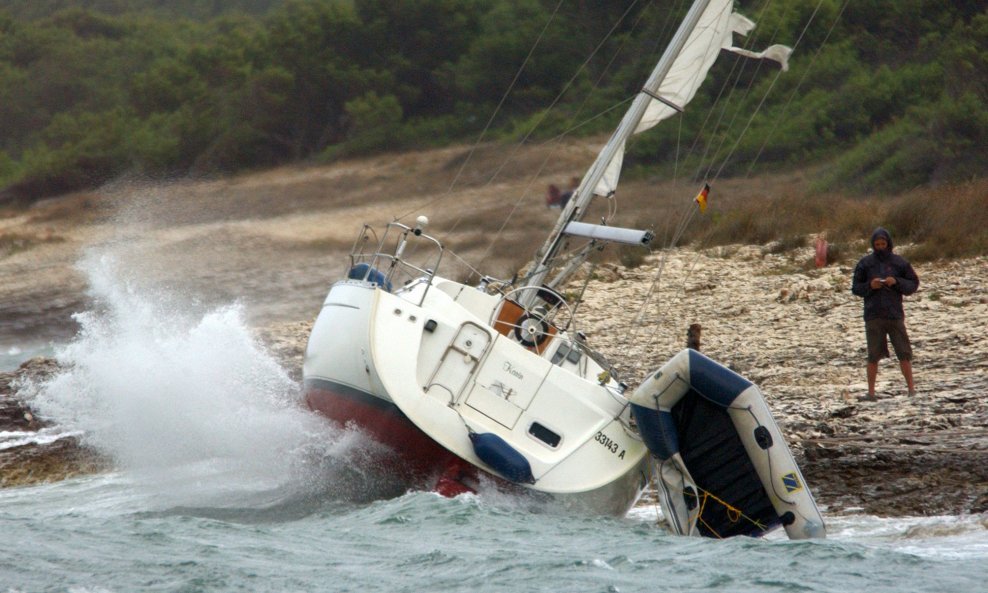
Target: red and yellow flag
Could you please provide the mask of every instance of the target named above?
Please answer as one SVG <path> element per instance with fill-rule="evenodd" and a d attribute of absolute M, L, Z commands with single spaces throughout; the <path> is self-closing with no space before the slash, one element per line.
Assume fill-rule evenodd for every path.
<path fill-rule="evenodd" d="M 695 198 L 696 203 L 698 203 L 699 207 L 701 213 L 704 213 L 707 207 L 707 200 L 710 189 L 709 184 L 705 183 L 703 188 Z"/>

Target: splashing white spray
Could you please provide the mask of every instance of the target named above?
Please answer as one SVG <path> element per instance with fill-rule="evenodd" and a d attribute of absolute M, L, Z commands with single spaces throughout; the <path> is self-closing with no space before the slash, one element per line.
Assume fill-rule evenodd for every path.
<path fill-rule="evenodd" d="M 312 492 L 311 481 L 327 479 L 313 468 L 326 468 L 326 459 L 358 454 L 368 443 L 344 431 L 335 431 L 297 404 L 298 387 L 253 338 L 245 322 L 242 306 L 232 305 L 194 316 L 171 294 L 148 294 L 119 279 L 113 256 L 89 254 L 79 266 L 87 273 L 98 310 L 76 315 L 82 329 L 75 340 L 55 354 L 68 369 L 40 387 L 34 402 L 41 412 L 66 427 L 84 432 L 84 441 L 112 457 L 170 505 L 265 504 L 265 498 L 297 495 L 300 488 Z"/>

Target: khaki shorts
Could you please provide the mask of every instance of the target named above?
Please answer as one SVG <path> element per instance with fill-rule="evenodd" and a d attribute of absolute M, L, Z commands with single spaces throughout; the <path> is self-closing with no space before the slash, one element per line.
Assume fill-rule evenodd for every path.
<path fill-rule="evenodd" d="M 891 341 L 896 356 L 899 361 L 912 361 L 912 351 L 904 320 L 900 319 L 873 319 L 865 322 L 867 343 L 868 363 L 876 363 L 882 358 L 889 357 L 888 341 Z"/>

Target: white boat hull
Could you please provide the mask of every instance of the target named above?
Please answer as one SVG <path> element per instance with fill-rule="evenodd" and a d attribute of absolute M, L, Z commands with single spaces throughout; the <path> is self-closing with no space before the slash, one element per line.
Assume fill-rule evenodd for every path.
<path fill-rule="evenodd" d="M 492 311 L 498 300 L 458 284 L 436 279 L 438 289 L 426 290 L 424 286 L 396 296 L 368 282 L 349 280 L 337 283 L 329 293 L 310 337 L 304 368 L 307 401 L 312 408 L 342 424 L 355 423 L 398 454 L 402 461 L 391 460 L 388 470 L 408 481 L 408 487 L 428 487 L 458 459 L 506 484 L 512 481 L 506 468 L 492 466 L 477 454 L 470 434 L 496 435 L 530 466 L 532 483 L 514 483 L 514 487 L 548 495 L 567 509 L 621 516 L 633 505 L 650 479 L 646 447 L 631 428 L 628 402 L 611 386 L 588 380 L 565 367 L 568 361 L 552 363 L 545 349 L 541 355 L 496 331 L 474 311 Z"/>

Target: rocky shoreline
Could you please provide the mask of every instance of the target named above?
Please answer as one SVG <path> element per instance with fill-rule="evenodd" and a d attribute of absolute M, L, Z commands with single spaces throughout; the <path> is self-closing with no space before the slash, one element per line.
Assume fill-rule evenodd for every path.
<path fill-rule="evenodd" d="M 59 365 L 55 360 L 38 357 L 25 362 L 14 372 L 0 373 L 0 434 L 6 438 L 0 441 L 0 487 L 9 487 L 56 481 L 106 470 L 112 467 L 112 462 L 95 450 L 83 445 L 77 435 L 61 435 L 51 421 L 37 417 L 28 403 L 18 397 L 18 387 L 26 381 L 42 382 L 59 372 Z"/>
<path fill-rule="evenodd" d="M 988 324 L 987 257 L 916 266 L 923 287 L 905 306 L 916 357 L 917 397 L 908 397 L 894 361 L 883 361 L 879 371 L 879 402 L 858 402 L 864 391 L 864 342 L 859 300 L 849 293 L 850 264 L 813 268 L 808 248 L 781 253 L 772 247 L 733 246 L 701 251 L 678 249 L 647 257 L 644 265 L 633 269 L 606 263 L 591 270 L 589 297 L 580 312 L 581 329 L 604 355 L 622 354 L 619 366 L 631 378 L 657 367 L 686 344 L 686 328 L 695 323 L 702 327 L 701 350 L 760 385 L 818 500 L 828 513 L 859 512 L 885 516 L 988 513 L 988 351 L 984 331 Z M 112 468 L 112 461 L 81 445 L 75 435 L 44 444 L 27 444 L 0 448 L 0 488 L 51 481 Z M 57 362 L 38 357 L 10 373 L 0 373 L 0 433 L 29 435 L 50 426 L 17 397 L 17 385 L 26 380 L 40 381 L 58 371 Z M 290 373 L 298 378 L 309 322 L 281 322 L 258 328 L 258 338 Z M 651 290 L 646 307 L 631 309 L 614 303 L 641 303 Z"/>

